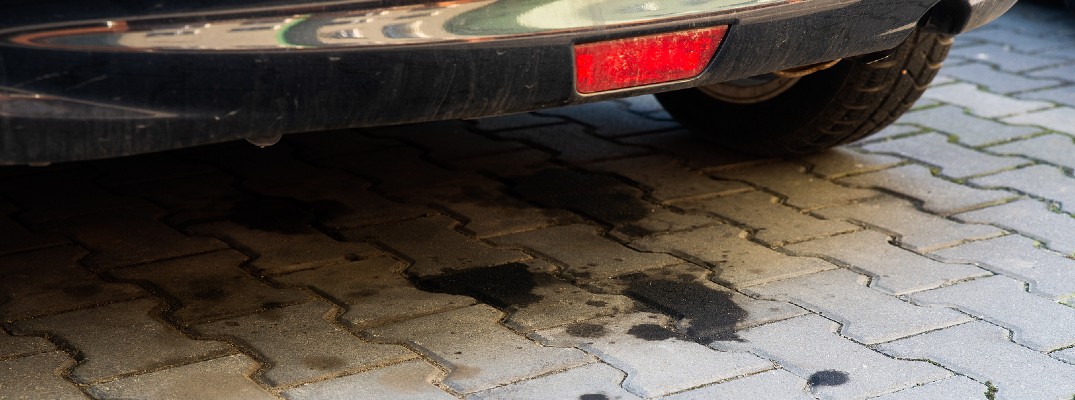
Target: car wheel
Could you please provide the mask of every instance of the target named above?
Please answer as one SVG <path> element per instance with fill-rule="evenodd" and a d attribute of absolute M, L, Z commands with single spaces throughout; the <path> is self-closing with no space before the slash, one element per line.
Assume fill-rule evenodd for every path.
<path fill-rule="evenodd" d="M 917 100 L 937 73 L 952 44 L 951 35 L 915 32 L 881 61 L 875 56 L 842 60 L 828 68 L 799 77 L 792 73 L 769 74 L 741 80 L 658 94 L 657 98 L 670 114 L 686 126 L 732 149 L 757 155 L 772 156 L 812 153 L 863 138 L 891 124 Z"/>

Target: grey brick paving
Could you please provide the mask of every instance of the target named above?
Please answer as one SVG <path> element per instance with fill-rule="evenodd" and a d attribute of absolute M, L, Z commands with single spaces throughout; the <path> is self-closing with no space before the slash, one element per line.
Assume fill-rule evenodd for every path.
<path fill-rule="evenodd" d="M 1055 86 L 1063 82 L 1049 79 L 1029 78 L 1002 72 L 982 64 L 969 64 L 945 68 L 944 74 L 958 76 L 962 80 L 978 84 L 986 88 L 991 92 L 1008 94 L 1027 91 Z"/>
<path fill-rule="evenodd" d="M 985 187 L 1010 188 L 1035 197 L 1041 198 L 1057 205 L 1062 210 L 1069 213 L 1075 211 L 1075 179 L 1067 175 L 1059 168 L 1042 165 L 1034 165 L 993 175 L 973 179 L 969 182 Z"/>
<path fill-rule="evenodd" d="M 377 253 L 375 248 L 365 243 L 346 243 L 337 241 L 304 224 L 258 225 L 245 226 L 230 222 L 217 222 L 209 224 L 192 226 L 189 231 L 195 234 L 215 237 L 225 241 L 251 255 L 250 265 L 259 272 L 267 274 L 275 274 L 339 263 Z"/>
<path fill-rule="evenodd" d="M 564 107 L 542 111 L 537 114 L 560 116 L 572 119 L 590 126 L 597 135 L 613 137 L 625 136 L 634 134 L 678 128 L 679 124 L 673 121 L 648 118 L 624 111 L 625 105 L 619 102 L 600 102 Z"/>
<path fill-rule="evenodd" d="M 987 391 L 986 386 L 969 378 L 961 376 L 956 376 L 942 380 L 937 381 L 872 398 L 876 400 L 958 400 L 982 399 Z"/>
<path fill-rule="evenodd" d="M 978 89 L 975 85 L 966 82 L 938 87 L 928 91 L 924 94 L 924 98 L 937 100 L 966 108 L 973 114 L 983 117 L 991 118 L 1023 113 L 1035 110 L 1039 110 L 1051 107 L 1051 103 L 1038 101 L 1015 99 L 992 93 Z"/>
<path fill-rule="evenodd" d="M 987 271 L 970 265 L 941 263 L 890 244 L 890 237 L 874 231 L 860 231 L 792 245 L 785 247 L 796 254 L 823 256 L 848 266 L 871 277 L 870 287 L 897 295 L 938 287 L 942 285 L 966 279 L 988 275 Z"/>
<path fill-rule="evenodd" d="M 1066 63 L 1069 59 L 1047 54 L 1037 55 L 1029 55 L 1013 51 L 1013 47 L 990 43 L 980 43 L 973 46 L 964 47 L 951 51 L 949 56 L 955 59 L 966 59 L 996 66 L 1001 70 L 1009 72 L 1023 72 Z M 944 74 L 964 76 L 961 72 L 966 69 L 945 69 Z M 1030 76 L 1038 76 L 1031 71 Z"/>
<path fill-rule="evenodd" d="M 1028 161 L 1020 158 L 989 155 L 950 143 L 945 136 L 935 133 L 931 133 L 895 140 L 875 143 L 866 145 L 864 149 L 873 152 L 890 153 L 922 161 L 926 163 L 940 167 L 940 174 L 954 178 L 963 178 L 968 176 L 984 174 L 1011 168 L 1028 163 Z"/>
<path fill-rule="evenodd" d="M 1070 156 L 1075 150 L 1075 141 L 1069 136 L 1057 134 L 1049 134 L 996 146 L 990 147 L 989 151 L 1000 154 L 1011 154 L 1020 155 L 1044 161 L 1056 165 L 1068 168 L 1075 168 L 1075 160 Z"/>
<path fill-rule="evenodd" d="M 106 398 L 186 399 L 197 398 L 272 399 L 277 398 L 263 389 L 245 375 L 257 368 L 257 363 L 247 357 L 239 355 L 228 356 L 141 375 L 132 376 L 93 386 L 89 391 L 95 396 Z"/>
<path fill-rule="evenodd" d="M 1053 78 L 1055 79 L 1066 80 L 1070 82 L 1075 82 L 1075 64 L 1067 63 L 1069 64 L 1029 72 L 1028 75 L 1038 77 Z"/>
<path fill-rule="evenodd" d="M 909 202 L 889 197 L 885 197 L 872 201 L 818 210 L 817 213 L 827 218 L 836 218 L 857 221 L 874 226 L 899 236 L 900 244 L 915 250 L 925 252 L 958 244 L 963 241 L 988 238 L 998 236 L 1004 232 L 999 229 L 985 225 L 962 224 L 917 210 Z"/>
<path fill-rule="evenodd" d="M 1045 249 L 1039 248 L 1034 240 L 1017 235 L 1007 235 L 1002 237 L 970 243 L 932 253 L 937 258 L 954 262 L 964 262 L 973 263 L 985 269 L 1029 283 L 1030 292 L 1040 294 L 1056 301 L 1075 296 L 1075 260 Z"/>
<path fill-rule="evenodd" d="M 430 399 L 456 399 L 433 384 L 441 378 L 442 372 L 434 366 L 420 360 L 413 360 L 378 369 L 309 384 L 287 390 L 282 393 L 283 397 L 296 400 L 303 399 L 354 399 L 358 398 L 379 399 L 423 400 Z"/>
<path fill-rule="evenodd" d="M 15 220 L 11 218 L 11 214 L 19 209 L 11 203 L 0 202 L 0 254 L 11 253 L 64 244 L 68 242 L 65 238 L 60 235 L 53 233 L 43 233 L 31 232 Z"/>
<path fill-rule="evenodd" d="M 1043 111 L 1005 118 L 1004 122 L 1015 124 L 1034 125 L 1054 130 L 1060 132 L 1075 135 L 1075 116 L 1071 115 L 1075 112 L 1071 107 L 1062 107 Z"/>
<path fill-rule="evenodd" d="M 793 400 L 815 399 L 815 397 L 808 394 L 805 389 L 807 384 L 806 380 L 783 370 L 775 369 L 717 384 L 698 388 L 662 398 L 669 400 L 684 400 L 704 398 L 713 399 L 751 399 L 774 398 Z"/>
<path fill-rule="evenodd" d="M 588 168 L 615 173 L 642 184 L 650 189 L 648 195 L 660 201 L 673 201 L 686 198 L 710 195 L 722 195 L 751 189 L 748 185 L 738 182 L 713 179 L 702 174 L 693 172 L 688 169 L 677 160 L 666 156 L 653 155 L 616 160 L 589 165 Z"/>
<path fill-rule="evenodd" d="M 625 378 L 625 373 L 603 363 L 593 363 L 564 371 L 470 395 L 466 399 L 482 400 L 487 399 L 491 400 L 502 399 L 533 400 L 581 398 L 609 399 L 629 400 L 641 398 L 633 394 L 619 385 Z"/>
<path fill-rule="evenodd" d="M 1070 84 L 1064 86 L 1022 93 L 1018 96 L 1025 99 L 1050 101 L 1068 107 L 1075 107 L 1075 94 L 1073 94 L 1075 88 Z M 1056 130 L 1066 130 L 1070 133 L 1070 130 L 1060 128 Z"/>
<path fill-rule="evenodd" d="M 834 148 L 824 153 L 802 157 L 799 161 L 809 164 L 812 168 L 810 172 L 828 179 L 840 178 L 845 176 L 881 170 L 895 166 L 905 161 L 899 158 L 885 155 L 869 154 L 846 148 Z"/>
<path fill-rule="evenodd" d="M 533 143 L 551 150 L 556 153 L 556 158 L 573 163 L 584 163 L 626 155 L 642 154 L 648 152 L 647 148 L 622 145 L 614 142 L 596 137 L 586 132 L 585 128 L 577 125 L 552 125 L 543 127 L 538 127 L 522 130 L 503 131 L 495 134 L 503 138 L 512 139 Z"/>
<path fill-rule="evenodd" d="M 1075 395 L 1075 365 L 1067 364 L 1008 341 L 1008 331 L 984 322 L 972 322 L 947 329 L 937 331 L 881 345 L 880 350 L 893 356 L 931 360 L 955 372 L 980 382 L 989 381 L 998 388 L 996 399 L 1025 399 L 1068 398 Z"/>
<path fill-rule="evenodd" d="M 16 359 L 0 360 L 0 398 L 9 399 L 31 400 L 44 398 L 55 399 L 88 399 L 74 384 L 63 379 L 58 372 L 72 365 L 76 362 L 63 352 L 48 352 Z"/>
<path fill-rule="evenodd" d="M 810 392 L 823 399 L 838 399 L 861 398 L 879 395 L 942 379 L 952 375 L 948 371 L 924 362 L 896 360 L 859 345 L 836 334 L 837 324 L 819 316 L 809 315 L 753 328 L 739 332 L 745 342 L 718 342 L 714 344 L 719 348 L 747 350 L 773 360 L 792 373 L 814 384 L 807 387 Z"/>
<path fill-rule="evenodd" d="M 867 277 L 844 270 L 831 270 L 793 279 L 747 288 L 746 292 L 769 298 L 777 298 L 795 303 L 842 323 L 841 334 L 864 344 L 879 343 L 965 322 L 971 319 L 952 310 L 916 306 L 867 287 Z"/>
<path fill-rule="evenodd" d="M 675 205 L 693 213 L 717 215 L 756 229 L 752 235 L 763 242 L 777 244 L 800 241 L 857 230 L 858 227 L 844 222 L 819 219 L 779 203 L 779 199 L 767 193 L 754 191 L 717 198 L 694 199 L 676 203 Z"/>
<path fill-rule="evenodd" d="M 907 165 L 873 173 L 857 175 L 839 181 L 854 186 L 879 188 L 911 197 L 921 202 L 921 209 L 943 215 L 947 215 L 1001 202 L 1016 196 L 1012 193 L 996 190 L 983 190 L 955 183 L 933 175 L 928 168 L 918 165 Z M 990 179 L 989 175 L 982 179 Z"/>
<path fill-rule="evenodd" d="M 787 197 L 786 204 L 801 209 L 807 210 L 825 206 L 843 204 L 876 196 L 879 194 L 871 190 L 840 187 L 830 182 L 805 173 L 804 167 L 789 163 L 775 163 L 713 172 L 715 176 L 727 179 L 742 180 L 772 191 Z"/>
<path fill-rule="evenodd" d="M 12 336 L 4 334 L 0 334 L 0 359 L 22 356 L 53 350 L 55 346 L 42 337 L 32 336 Z"/>
<path fill-rule="evenodd" d="M 993 120 L 969 115 L 961 108 L 948 105 L 912 112 L 899 120 L 905 123 L 914 123 L 950 135 L 961 143 L 973 146 L 979 146 L 987 144 L 1007 141 L 1040 132 L 1038 128 L 1023 126 L 1013 126 L 997 122 Z"/>
<path fill-rule="evenodd" d="M 956 215 L 959 219 L 969 222 L 988 223 L 1014 231 L 1043 242 L 1047 247 L 1068 255 L 1075 254 L 1075 238 L 1068 233 L 1075 232 L 1075 219 L 1066 214 L 1058 213 L 1050 210 L 1047 205 L 1035 200 L 1024 199 L 1013 202 Z"/>

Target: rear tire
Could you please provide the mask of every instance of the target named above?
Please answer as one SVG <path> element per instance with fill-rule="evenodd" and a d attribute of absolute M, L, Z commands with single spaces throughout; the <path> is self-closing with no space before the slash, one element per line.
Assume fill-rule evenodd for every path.
<path fill-rule="evenodd" d="M 657 94 L 658 101 L 681 123 L 723 145 L 742 152 L 765 156 L 776 156 L 813 153 L 866 137 L 892 123 L 920 97 L 937 73 L 952 43 L 952 36 L 915 31 L 885 59 L 871 63 L 861 58 L 844 59 L 832 67 L 800 78 L 789 84 L 780 82 L 758 83 L 755 90 L 743 90 L 743 82 L 727 83 Z"/>

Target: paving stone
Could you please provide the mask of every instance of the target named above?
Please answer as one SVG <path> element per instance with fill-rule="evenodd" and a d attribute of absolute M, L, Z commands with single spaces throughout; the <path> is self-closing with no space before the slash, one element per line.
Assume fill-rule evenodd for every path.
<path fill-rule="evenodd" d="M 925 162 L 941 168 L 941 174 L 955 178 L 960 178 L 988 173 L 1011 168 L 1028 163 L 1028 161 L 1020 158 L 989 155 L 950 143 L 946 137 L 940 134 L 930 133 L 897 140 L 876 143 L 865 145 L 864 149 L 873 152 L 891 153 Z"/>
<path fill-rule="evenodd" d="M 435 367 L 423 361 L 415 360 L 369 371 L 296 387 L 282 392 L 283 397 L 294 400 L 305 399 L 341 400 L 358 399 L 397 399 L 402 400 L 457 399 L 433 385 L 443 373 Z"/>
<path fill-rule="evenodd" d="M 520 151 L 462 160 L 457 160 L 446 163 L 453 168 L 503 178 L 531 175 L 549 168 L 549 160 L 553 157 L 549 153 L 533 149 L 529 149 Z"/>
<path fill-rule="evenodd" d="M 926 359 L 936 362 L 955 372 L 980 382 L 988 381 L 997 387 L 996 399 L 1068 398 L 1075 394 L 1075 365 L 1067 364 L 1030 349 L 1008 341 L 1008 331 L 985 322 L 977 321 L 880 345 L 879 350 L 896 357 Z"/>
<path fill-rule="evenodd" d="M 824 206 L 842 204 L 871 197 L 878 196 L 877 192 L 871 190 L 842 187 L 831 182 L 805 173 L 805 168 L 788 162 L 781 162 L 713 172 L 715 176 L 726 179 L 747 181 L 753 184 L 770 190 L 787 197 L 786 204 L 802 209 L 808 210 Z"/>
<path fill-rule="evenodd" d="M 324 377 L 414 358 L 415 354 L 400 346 L 395 345 L 367 343 L 327 320 L 328 316 L 335 316 L 334 308 L 318 301 L 264 311 L 253 314 L 195 326 L 195 330 L 201 334 L 217 337 L 233 337 L 269 361 L 269 367 L 260 373 L 260 377 L 273 386 L 290 386 Z"/>
<path fill-rule="evenodd" d="M 417 144 L 427 151 L 430 159 L 442 161 L 449 161 L 502 153 L 524 149 L 524 145 L 516 142 L 504 140 L 495 140 L 466 130 L 470 124 L 464 121 L 440 121 L 432 123 L 399 125 L 375 130 L 376 134 L 393 138 L 401 138 Z"/>
<path fill-rule="evenodd" d="M 187 161 L 170 152 L 128 156 L 120 158 L 94 160 L 86 163 L 101 174 L 93 180 L 103 185 L 111 187 L 171 179 L 194 175 L 219 172 L 217 168 L 205 163 Z"/>
<path fill-rule="evenodd" d="M 796 253 L 830 258 L 872 277 L 870 287 L 896 295 L 901 295 L 917 291 L 935 288 L 943 285 L 971 278 L 989 275 L 989 272 L 971 265 L 941 263 L 890 244 L 888 236 L 874 231 L 861 231 L 792 245 L 785 248 Z"/>
<path fill-rule="evenodd" d="M 366 259 L 283 275 L 274 276 L 273 280 L 287 285 L 308 287 L 338 303 L 347 305 L 348 309 L 339 319 L 357 329 L 471 305 L 475 303 L 474 299 L 464 296 L 435 293 L 419 290 L 400 273 L 408 265 L 385 255 L 378 255 Z"/>
<path fill-rule="evenodd" d="M 807 389 L 816 396 L 827 399 L 840 399 L 863 398 L 883 394 L 945 378 L 952 375 L 943 369 L 923 362 L 892 359 L 837 335 L 838 324 L 815 315 L 807 315 L 738 332 L 745 342 L 717 342 L 712 345 L 720 349 L 747 350 L 773 360 L 785 369 L 807 381 Z"/>
<path fill-rule="evenodd" d="M 227 247 L 225 243 L 209 238 L 187 236 L 156 220 L 162 212 L 154 208 L 132 208 L 120 210 L 113 210 L 41 226 L 46 229 L 69 234 L 93 253 L 82 260 L 83 264 L 94 269 L 104 270 L 134 264 L 211 251 Z"/>
<path fill-rule="evenodd" d="M 1004 71 L 1019 73 L 1064 63 L 1070 61 L 1063 58 L 1046 55 L 1029 55 L 1017 52 L 1012 47 L 991 43 L 983 43 L 973 46 L 954 49 L 949 53 L 949 57 L 972 60 L 993 65 Z M 945 73 L 962 76 L 962 68 L 955 71 L 945 69 Z M 1010 78 L 1006 75 L 1005 79 Z"/>
<path fill-rule="evenodd" d="M 498 323 L 503 314 L 486 305 L 477 305 L 436 314 L 369 330 L 370 335 L 379 340 L 400 342 L 407 344 L 449 371 L 443 382 L 449 388 L 460 393 L 476 392 L 556 371 L 578 366 L 593 361 L 584 353 L 574 349 L 552 348 L 543 347 L 510 331 Z M 467 340 L 463 338 L 482 338 L 482 340 Z"/>
<path fill-rule="evenodd" d="M 1054 80 L 1029 78 L 1014 74 L 1002 72 L 983 64 L 976 63 L 965 65 L 946 67 L 945 75 L 958 76 L 960 80 L 975 83 L 984 87 L 993 92 L 1009 94 L 1055 86 L 1062 83 Z"/>
<path fill-rule="evenodd" d="M 504 399 L 527 400 L 560 399 L 615 399 L 619 400 L 642 399 L 619 386 L 625 377 L 624 373 L 604 363 L 592 363 L 565 371 L 477 393 L 467 397 L 468 400 L 489 400 Z"/>
<path fill-rule="evenodd" d="M 673 201 L 680 199 L 692 197 L 729 194 L 750 189 L 750 187 L 740 182 L 714 179 L 687 168 L 676 159 L 661 155 L 653 155 L 603 162 L 589 165 L 588 168 L 614 173 L 639 183 L 649 189 L 648 195 L 659 201 Z"/>
<path fill-rule="evenodd" d="M 111 377 L 149 371 L 165 367 L 217 357 L 234 352 L 232 348 L 223 342 L 203 340 L 191 340 L 151 315 L 152 310 L 158 307 L 157 300 L 139 299 L 19 322 L 13 325 L 17 332 L 43 332 L 53 335 L 79 351 L 83 358 L 70 374 L 77 381 L 88 383 L 96 382 Z"/>
<path fill-rule="evenodd" d="M 499 137 L 529 142 L 552 150 L 557 153 L 556 158 L 571 163 L 586 163 L 609 158 L 640 154 L 648 152 L 647 148 L 625 145 L 596 137 L 586 132 L 586 127 L 575 124 L 534 127 L 523 130 L 502 131 L 495 134 Z"/>
<path fill-rule="evenodd" d="M 1065 214 L 1053 212 L 1048 209 L 1047 205 L 1035 200 L 1025 199 L 1017 201 L 957 215 L 956 217 L 969 222 L 988 223 L 1004 228 L 1041 241 L 1049 248 L 1068 255 L 1075 254 L 1075 237 L 1069 233 L 1075 232 L 1075 219 Z"/>
<path fill-rule="evenodd" d="M 559 328 L 535 333 L 531 336 L 547 345 L 578 347 L 627 374 L 622 386 L 632 393 L 642 397 L 652 397 L 670 394 L 706 384 L 772 368 L 772 363 L 744 352 L 728 352 L 716 351 L 696 343 L 676 338 L 669 328 L 662 326 L 667 319 L 655 314 L 635 313 L 627 315 L 593 320 L 587 323 L 598 328 L 581 332 L 571 327 Z M 668 379 L 669 371 L 676 371 L 676 379 Z"/>
<path fill-rule="evenodd" d="M 872 398 L 870 400 L 921 400 L 925 399 L 938 400 L 945 400 L 962 399 L 966 400 L 975 399 L 981 399 L 987 391 L 986 386 L 973 380 L 963 376 L 954 376 L 949 378 L 906 389 L 896 392 Z"/>
<path fill-rule="evenodd" d="M 131 376 L 95 386 L 89 389 L 93 395 L 105 398 L 129 398 L 174 399 L 211 398 L 276 399 L 250 379 L 246 375 L 257 368 L 257 363 L 243 355 L 232 355 L 219 358 L 141 375 Z"/>
<path fill-rule="evenodd" d="M 20 220 L 31 225 L 49 221 L 54 221 L 104 211 L 149 205 L 144 200 L 129 196 L 121 196 L 106 190 L 92 182 L 96 174 L 83 169 L 74 169 L 6 178 L 5 184 L 0 186 L 0 194 L 6 195 L 11 201 L 23 209 L 19 216 Z"/>
<path fill-rule="evenodd" d="M 1075 348 L 1068 348 L 1070 349 L 1061 350 L 1051 353 L 1051 356 L 1056 359 L 1075 365 Z"/>
<path fill-rule="evenodd" d="M 1010 188 L 1055 203 L 1062 210 L 1068 212 L 1075 212 L 1075 179 L 1067 175 L 1060 169 L 1052 166 L 1040 165 L 1033 165 L 1024 168 L 1008 171 L 993 175 L 972 179 L 972 183 L 985 187 Z"/>
<path fill-rule="evenodd" d="M 934 99 L 966 108 L 973 114 L 983 117 L 991 118 L 1022 113 L 1052 107 L 1049 103 L 1038 101 L 1021 100 L 995 94 L 978 89 L 974 84 L 966 83 L 958 83 L 929 89 L 922 95 L 927 99 Z"/>
<path fill-rule="evenodd" d="M 12 204 L 0 201 L 0 254 L 5 254 L 65 244 L 70 242 L 62 236 L 54 233 L 45 233 L 31 232 L 13 219 L 10 215 L 19 209 Z"/>
<path fill-rule="evenodd" d="M 905 114 L 899 122 L 918 124 L 950 135 L 960 142 L 972 146 L 979 146 L 987 144 L 1007 141 L 1040 132 L 1040 130 L 1032 127 L 1007 125 L 992 120 L 969 115 L 961 108 L 949 105 L 937 107 Z"/>
<path fill-rule="evenodd" d="M 663 106 L 659 103 L 653 95 L 643 95 L 639 96 L 630 97 L 617 100 L 618 101 L 625 104 L 628 110 L 639 113 L 647 114 L 648 113 L 663 112 L 664 110 Z"/>
<path fill-rule="evenodd" d="M 749 227 L 753 230 L 753 236 L 759 240 L 774 245 L 795 242 L 857 230 L 858 227 L 841 221 L 823 220 L 800 212 L 792 208 L 778 203 L 778 199 L 763 192 L 753 191 L 716 198 L 694 199 L 675 203 L 676 206 L 693 213 L 703 213 L 714 214 Z"/>
<path fill-rule="evenodd" d="M 261 273 L 274 274 L 340 263 L 378 253 L 370 244 L 338 242 L 307 225 L 301 224 L 290 225 L 286 222 L 276 225 L 283 221 L 267 222 L 265 226 L 254 225 L 246 226 L 231 222 L 219 222 L 194 226 L 187 229 L 196 235 L 212 236 L 228 242 L 252 256 L 251 266 Z"/>
<path fill-rule="evenodd" d="M 54 350 L 55 346 L 47 340 L 41 337 L 33 336 L 11 336 L 0 332 L 0 359 L 10 358 L 45 352 L 47 351 Z"/>
<path fill-rule="evenodd" d="M 370 153 L 365 153 L 361 157 L 350 155 L 326 159 L 320 159 L 316 161 L 319 165 L 346 169 L 369 179 L 375 182 L 374 190 L 383 193 L 404 193 L 411 190 L 426 188 L 438 185 L 447 185 L 474 178 L 465 172 L 450 171 L 423 160 L 421 152 L 416 149 L 404 147 L 393 147 Z"/>
<path fill-rule="evenodd" d="M 401 146 L 402 142 L 382 138 L 372 137 L 366 134 L 366 130 L 350 129 L 285 135 L 282 141 L 299 149 L 297 155 L 301 158 L 307 160 L 317 160 L 346 155 L 355 155 L 364 154 Z"/>
<path fill-rule="evenodd" d="M 1012 154 L 1021 155 L 1040 160 L 1063 167 L 1075 169 L 1075 160 L 1070 156 L 1075 150 L 1075 143 L 1071 137 L 1057 134 L 1050 134 L 991 147 L 989 151 L 1002 154 Z"/>
<path fill-rule="evenodd" d="M 146 294 L 138 286 L 105 282 L 89 273 L 77 261 L 87 254 L 84 250 L 71 246 L 60 247 L 0 257 L 0 300 L 0 320 L 7 321 L 57 313 L 90 306 L 103 304 L 140 297 Z"/>
<path fill-rule="evenodd" d="M 868 143 L 892 140 L 898 138 L 916 135 L 921 133 L 925 130 L 919 126 L 902 123 L 902 120 L 897 122 L 884 128 L 877 132 L 872 134 L 861 140 L 862 143 Z M 920 99 L 915 104 L 911 111 L 934 107 L 942 103 L 927 99 Z M 925 105 L 931 101 L 935 104 L 929 105 Z M 944 78 L 942 75 L 937 78 Z"/>
<path fill-rule="evenodd" d="M 816 258 L 789 256 L 742 238 L 740 229 L 724 225 L 719 225 L 691 231 L 646 237 L 635 240 L 632 245 L 647 251 L 668 253 L 710 268 L 715 272 L 711 279 L 735 287 L 745 287 L 835 268 L 835 265 Z"/>
<path fill-rule="evenodd" d="M 921 202 L 921 206 L 924 210 L 943 215 L 948 215 L 981 207 L 985 205 L 996 204 L 1016 196 L 1008 192 L 996 190 L 983 190 L 959 184 L 933 176 L 930 170 L 922 166 L 911 164 L 878 172 L 860 175 L 842 179 L 840 182 L 856 186 L 883 189 L 913 198 Z"/>
<path fill-rule="evenodd" d="M 1075 261 L 1045 249 L 1039 249 L 1035 241 L 1019 235 L 1007 235 L 1001 237 L 969 243 L 935 252 L 931 254 L 940 259 L 955 262 L 973 263 L 985 269 L 1029 283 L 1031 293 L 1036 293 L 1055 300 L 1061 300 L 1075 296 Z"/>
<path fill-rule="evenodd" d="M 1071 82 L 1075 81 L 1075 63 L 1067 63 L 1069 64 L 1057 66 L 1050 68 L 1037 70 L 1025 73 L 1027 75 L 1037 77 L 1064 80 Z"/>
<path fill-rule="evenodd" d="M 504 236 L 493 239 L 494 243 L 504 246 L 517 246 L 539 254 L 563 266 L 564 272 L 582 280 L 600 280 L 629 273 L 681 263 L 682 260 L 663 254 L 640 252 L 599 236 L 597 228 L 588 225 L 574 224 L 575 225 L 560 226 Z M 585 249 L 584 253 L 578 250 Z"/>
<path fill-rule="evenodd" d="M 953 307 L 971 315 L 994 323 L 1012 331 L 1015 342 L 1036 350 L 1047 352 L 1075 344 L 1075 333 L 1069 328 L 1075 325 L 1075 308 L 1062 305 L 1042 297 L 1032 295 L 1024 290 L 1024 283 L 1004 276 L 992 276 L 958 284 L 943 288 L 914 294 L 910 297 L 916 302 L 922 304 Z"/>
<path fill-rule="evenodd" d="M 881 229 L 899 237 L 899 243 L 918 252 L 927 252 L 955 245 L 965 241 L 990 238 L 1003 234 L 1001 230 L 990 226 L 956 222 L 917 210 L 906 201 L 890 197 L 884 197 L 866 202 L 819 210 L 815 212 L 829 219 L 842 219 L 858 221 Z"/>
<path fill-rule="evenodd" d="M 679 128 L 679 124 L 674 121 L 652 119 L 630 112 L 621 102 L 607 101 L 542 110 L 538 114 L 566 117 L 590 126 L 597 135 L 608 137 L 617 137 L 635 134 Z"/>
<path fill-rule="evenodd" d="M 180 304 L 178 308 L 171 311 L 171 315 L 186 324 L 256 311 L 309 300 L 308 296 L 297 290 L 272 288 L 259 282 L 239 267 L 248 259 L 238 252 L 228 250 L 113 270 L 108 274 L 119 279 L 146 281 L 169 296 L 178 300 Z"/>
<path fill-rule="evenodd" d="M 464 220 L 461 230 L 469 234 L 481 239 L 540 228 L 560 223 L 571 222 L 579 222 L 581 218 L 562 210 L 537 208 L 527 203 L 505 194 L 506 188 L 494 182 L 469 182 L 454 186 L 446 186 L 410 193 L 404 200 L 415 203 L 425 203 L 435 207 L 445 209 Z"/>
<path fill-rule="evenodd" d="M 459 223 L 444 216 L 430 217 L 405 221 L 345 232 L 345 236 L 351 239 L 376 241 L 413 261 L 407 273 L 420 276 L 433 275 L 454 270 L 500 265 L 530 259 L 528 255 L 516 250 L 495 248 L 452 230 Z"/>
<path fill-rule="evenodd" d="M 278 207 L 283 203 L 289 206 L 282 209 L 292 211 L 297 207 L 303 211 L 299 213 L 301 220 L 335 229 L 353 228 L 415 218 L 431 214 L 433 210 L 421 206 L 390 201 L 384 197 L 369 190 L 370 183 L 362 178 L 351 176 L 328 175 L 316 177 L 299 184 L 279 186 L 261 189 L 261 193 L 276 197 L 246 204 L 242 209 L 245 214 L 258 209 L 254 214 L 265 213 L 269 214 L 265 218 L 280 219 L 274 215 L 280 212 Z"/>
<path fill-rule="evenodd" d="M 528 128 L 535 126 L 558 124 L 566 124 L 567 120 L 558 116 L 550 115 L 544 115 L 536 113 L 519 113 L 506 115 L 469 120 L 474 124 L 476 129 L 483 131 L 497 131 L 513 129 Z"/>
<path fill-rule="evenodd" d="M 807 385 L 806 380 L 781 369 L 775 369 L 713 385 L 702 387 L 662 398 L 662 400 L 720 399 L 767 399 L 809 400 L 816 399 L 804 390 Z"/>
<path fill-rule="evenodd" d="M 1002 120 L 1007 123 L 1031 125 L 1039 126 L 1056 131 L 1075 135 L 1075 111 L 1070 107 L 1060 107 L 1048 110 L 1010 117 Z"/>
<path fill-rule="evenodd" d="M 821 153 L 802 157 L 797 160 L 812 166 L 810 172 L 826 179 L 834 179 L 857 174 L 886 169 L 902 163 L 904 159 L 883 155 L 862 153 L 858 151 L 843 147 L 838 147 Z"/>
<path fill-rule="evenodd" d="M 153 181 L 118 187 L 116 191 L 127 194 L 146 198 L 168 211 L 163 221 L 176 226 L 180 226 L 194 222 L 229 218 L 232 214 L 245 211 L 252 205 L 257 205 L 257 198 L 236 188 L 237 182 L 233 177 L 220 173 L 209 173 L 157 181 Z"/>
<path fill-rule="evenodd" d="M 343 173 L 341 171 L 318 168 L 297 158 L 292 154 L 296 152 L 294 147 L 285 143 L 279 143 L 265 148 L 243 145 L 231 148 L 221 147 L 210 147 L 202 151 L 192 150 L 185 153 L 186 157 L 215 165 L 224 170 L 231 176 L 235 177 L 242 187 L 254 189 L 307 182 L 310 178 Z"/>
<path fill-rule="evenodd" d="M 702 170 L 710 168 L 717 168 L 746 163 L 748 164 L 758 162 L 758 158 L 733 152 L 704 139 L 701 135 L 684 129 L 629 137 L 620 139 L 620 142 L 652 148 L 684 161 L 691 168 Z"/>
<path fill-rule="evenodd" d="M 1048 89 L 1022 93 L 1017 96 L 1020 98 L 1034 100 L 1039 100 L 1050 101 L 1070 108 L 1075 106 L 1075 91 L 1072 84 Z"/>
<path fill-rule="evenodd" d="M 6 360 L 0 360 L 0 398 L 13 400 L 49 399 L 83 399 L 87 398 L 76 386 L 62 378 L 58 372 L 76 363 L 64 353 L 59 351 Z"/>
<path fill-rule="evenodd" d="M 969 321 L 969 317 L 949 309 L 921 307 L 907 303 L 866 286 L 867 278 L 846 270 L 831 270 L 783 281 L 752 287 L 744 290 L 751 294 L 789 301 L 833 319 L 843 324 L 841 332 L 844 336 L 865 344 L 879 343 Z"/>

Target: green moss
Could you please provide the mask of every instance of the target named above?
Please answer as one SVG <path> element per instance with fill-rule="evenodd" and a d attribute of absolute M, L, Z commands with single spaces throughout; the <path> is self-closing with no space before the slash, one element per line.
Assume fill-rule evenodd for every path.
<path fill-rule="evenodd" d="M 986 392 L 984 393 L 987 400 L 995 400 L 998 389 L 997 387 L 993 385 L 991 381 L 988 381 L 984 384 L 986 384 L 987 388 Z"/>

